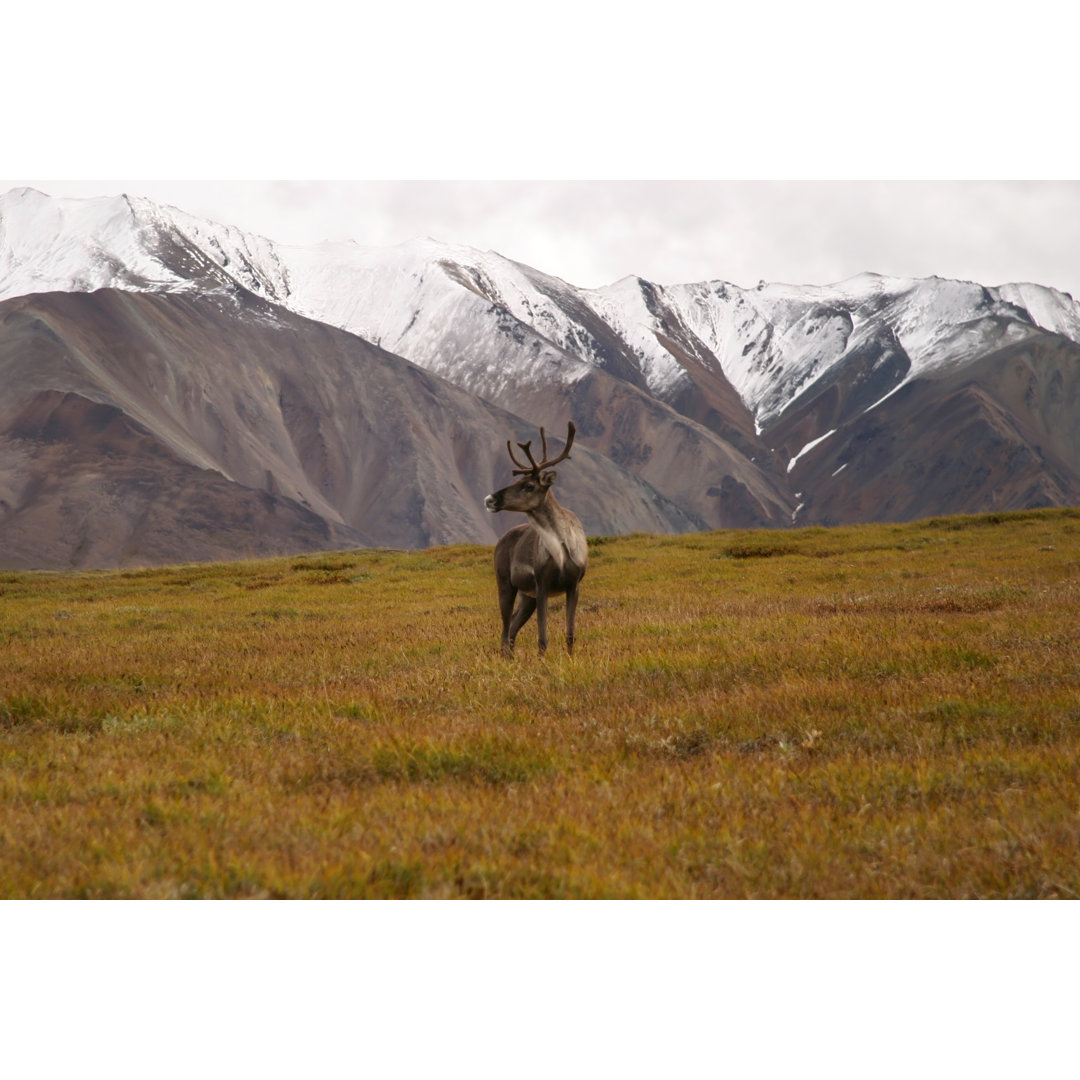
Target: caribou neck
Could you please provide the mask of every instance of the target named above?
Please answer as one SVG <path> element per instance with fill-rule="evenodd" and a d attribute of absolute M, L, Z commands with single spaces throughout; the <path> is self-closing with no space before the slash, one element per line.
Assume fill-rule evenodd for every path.
<path fill-rule="evenodd" d="M 567 561 L 578 567 L 585 565 L 581 550 L 584 536 L 576 517 L 558 503 L 551 491 L 535 510 L 529 511 L 527 515 L 539 534 L 547 550 L 561 570 Z"/>

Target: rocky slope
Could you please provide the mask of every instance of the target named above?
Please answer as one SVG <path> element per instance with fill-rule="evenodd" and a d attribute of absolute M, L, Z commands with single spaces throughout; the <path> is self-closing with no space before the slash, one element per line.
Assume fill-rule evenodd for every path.
<path fill-rule="evenodd" d="M 65 559 L 156 560 L 355 544 L 414 546 L 463 540 L 486 542 L 509 523 L 484 515 L 481 497 L 507 480 L 506 434 L 528 439 L 540 423 L 560 434 L 571 416 L 580 430 L 573 463 L 560 469 L 560 492 L 593 532 L 842 523 L 1080 502 L 1079 396 L 1080 308 L 1065 294 L 1038 285 L 892 279 L 869 274 L 832 286 L 761 285 L 748 290 L 720 281 L 664 286 L 630 276 L 604 289 L 584 290 L 499 255 L 425 240 L 382 250 L 349 243 L 292 248 L 140 199 L 62 200 L 24 189 L 0 199 L 0 560 Z M 227 486 L 201 501 L 209 520 L 228 520 L 224 504 L 249 524 L 185 530 L 194 517 L 178 494 L 146 504 L 132 490 L 196 491 L 201 484 Z M 87 538 L 101 524 L 104 505 L 126 507 L 101 541 Z M 68 433 L 52 444 L 41 432 Z"/>
<path fill-rule="evenodd" d="M 199 296 L 100 291 L 92 293 L 45 293 L 0 303 L 0 564 L 10 567 L 99 567 L 228 558 L 353 546 L 417 547 L 467 541 L 490 542 L 513 521 L 484 511 L 482 497 L 510 480 L 505 440 L 536 437 L 528 424 L 345 332 L 295 316 L 255 298 L 239 296 L 232 304 Z M 684 531 L 698 525 L 669 500 L 604 457 L 581 447 L 560 470 L 559 491 L 593 532 Z"/>

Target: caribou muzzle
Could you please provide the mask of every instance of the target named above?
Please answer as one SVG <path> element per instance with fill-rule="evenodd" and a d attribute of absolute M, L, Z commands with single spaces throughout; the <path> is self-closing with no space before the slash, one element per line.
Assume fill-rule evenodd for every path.
<path fill-rule="evenodd" d="M 494 513 L 499 511 L 502 506 L 501 491 L 487 495 L 484 501 L 484 505 L 488 511 Z"/>

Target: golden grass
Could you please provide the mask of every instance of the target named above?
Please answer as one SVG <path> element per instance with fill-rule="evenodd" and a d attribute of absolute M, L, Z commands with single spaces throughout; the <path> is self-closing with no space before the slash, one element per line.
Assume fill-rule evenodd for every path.
<path fill-rule="evenodd" d="M 854 528 L 593 539 L 573 658 L 562 648 L 562 606 L 555 608 L 548 658 L 536 657 L 535 620 L 522 633 L 514 660 L 502 659 L 490 548 L 460 547 L 413 553 L 370 551 L 112 573 L 0 575 L 0 897 L 1077 897 L 1080 886 L 1080 512 L 1064 510 Z"/>

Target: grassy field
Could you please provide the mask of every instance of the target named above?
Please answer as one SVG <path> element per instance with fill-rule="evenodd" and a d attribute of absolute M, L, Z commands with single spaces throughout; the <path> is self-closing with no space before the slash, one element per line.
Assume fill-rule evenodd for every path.
<path fill-rule="evenodd" d="M 1080 892 L 1080 510 L 933 520 L 912 525 L 593 539 L 573 658 L 562 647 L 563 607 L 555 606 L 548 657 L 536 656 L 535 619 L 520 635 L 516 658 L 502 659 L 490 548 L 460 547 L 417 552 L 359 551 L 251 562 L 103 573 L 0 573 L 0 897 L 164 897 L 821 898 L 1076 897 Z"/>

